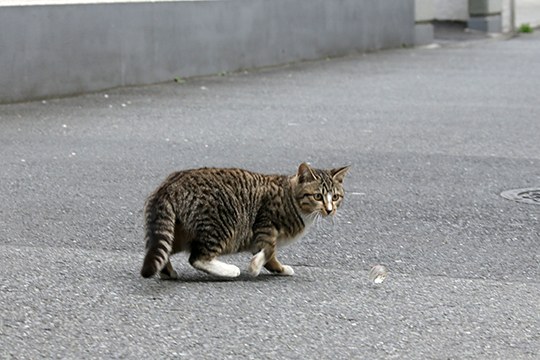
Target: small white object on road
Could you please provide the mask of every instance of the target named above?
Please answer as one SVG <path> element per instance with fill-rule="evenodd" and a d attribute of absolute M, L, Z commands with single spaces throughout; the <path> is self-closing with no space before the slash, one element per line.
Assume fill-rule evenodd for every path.
<path fill-rule="evenodd" d="M 388 270 L 385 266 L 381 265 L 376 265 L 371 268 L 371 269 L 369 273 L 369 279 L 375 284 L 379 284 L 383 282 L 386 278 L 388 274 Z"/>

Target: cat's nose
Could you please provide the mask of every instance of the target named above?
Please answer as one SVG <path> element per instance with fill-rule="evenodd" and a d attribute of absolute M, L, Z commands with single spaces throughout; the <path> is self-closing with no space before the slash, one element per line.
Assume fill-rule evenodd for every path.
<path fill-rule="evenodd" d="M 330 215 L 331 214 L 333 210 L 331 209 L 325 208 L 325 211 L 326 215 Z"/>

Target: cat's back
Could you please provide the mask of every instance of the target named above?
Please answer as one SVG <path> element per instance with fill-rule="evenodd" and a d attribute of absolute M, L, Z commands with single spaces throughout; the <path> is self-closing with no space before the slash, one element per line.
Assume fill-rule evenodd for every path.
<path fill-rule="evenodd" d="M 219 168 L 206 167 L 194 169 L 184 170 L 170 174 L 160 187 L 172 190 L 181 190 L 191 192 L 205 193 L 205 190 L 212 190 L 216 189 L 227 190 L 234 192 L 251 189 L 264 183 L 264 175 L 237 168 Z"/>
<path fill-rule="evenodd" d="M 279 182 L 279 176 L 275 175 L 266 175 L 238 168 L 221 168 L 205 167 L 194 169 L 184 170 L 172 173 L 165 180 L 158 188 L 154 194 L 159 196 L 167 196 L 178 201 L 185 201 L 193 203 L 193 205 L 218 206 L 233 202 L 237 205 L 250 205 L 255 206 L 268 193 L 268 189 L 274 187 L 274 183 Z"/>

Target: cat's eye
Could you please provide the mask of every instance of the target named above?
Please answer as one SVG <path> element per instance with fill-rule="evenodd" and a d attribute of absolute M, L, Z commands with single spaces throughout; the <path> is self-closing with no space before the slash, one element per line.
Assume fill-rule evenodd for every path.
<path fill-rule="evenodd" d="M 323 198 L 322 194 L 320 193 L 315 193 L 314 195 L 313 193 L 313 198 L 317 201 L 321 201 Z"/>
<path fill-rule="evenodd" d="M 342 196 L 339 194 L 333 194 L 332 199 L 334 201 L 340 200 L 338 199 Z"/>

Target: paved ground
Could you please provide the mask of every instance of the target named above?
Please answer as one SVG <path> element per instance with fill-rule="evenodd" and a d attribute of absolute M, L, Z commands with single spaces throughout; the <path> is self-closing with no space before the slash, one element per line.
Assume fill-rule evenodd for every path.
<path fill-rule="evenodd" d="M 435 49 L 405 49 L 164 85 L 117 90 L 72 98 L 0 106 L 0 305 L 0 358 L 66 358 L 335 359 L 449 359 L 534 359 L 540 357 L 540 206 L 515 203 L 498 196 L 505 189 L 540 186 L 540 82 L 540 36 L 535 34 L 504 41 L 487 41 Z M 194 271 L 182 255 L 172 259 L 183 278 L 175 283 L 141 279 L 138 274 L 143 254 L 141 210 L 145 196 L 172 170 L 206 165 L 240 166 L 258 171 L 292 173 L 303 160 L 322 167 L 352 164 L 346 202 L 335 224 L 323 223 L 301 241 L 280 251 L 283 262 L 295 266 L 296 274 L 293 278 L 260 277 L 254 280 L 246 274 L 236 281 L 221 281 Z M 372 264 L 387 264 L 391 276 L 377 287 L 366 278 Z M 243 254 L 227 260 L 244 268 L 250 256 Z"/>

